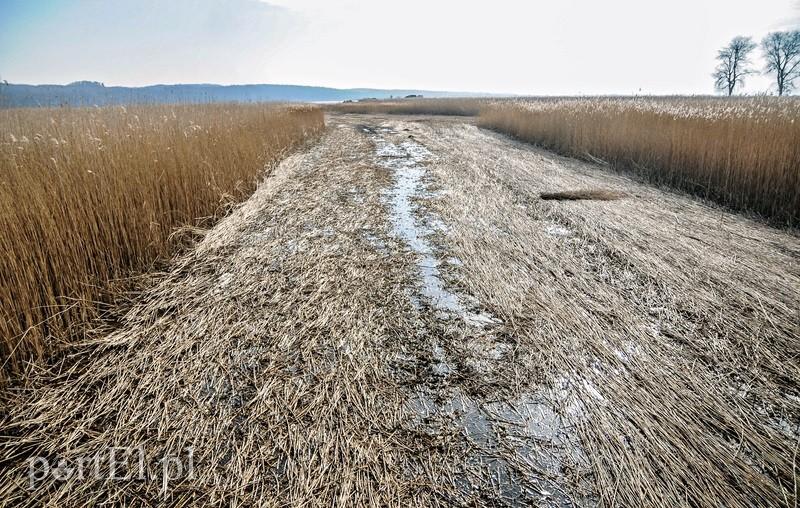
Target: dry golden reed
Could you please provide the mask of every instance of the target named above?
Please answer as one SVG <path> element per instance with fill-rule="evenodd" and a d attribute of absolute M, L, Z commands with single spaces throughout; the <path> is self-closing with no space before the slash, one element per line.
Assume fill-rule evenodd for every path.
<path fill-rule="evenodd" d="M 732 99 L 675 97 L 671 98 L 563 98 L 502 101 L 482 109 L 478 124 L 562 153 L 598 162 L 606 162 L 615 168 L 631 171 L 651 181 L 681 189 L 733 208 L 755 212 L 774 222 L 794 226 L 800 222 L 800 100 L 793 98 L 736 98 Z"/>
<path fill-rule="evenodd" d="M 417 98 L 408 99 L 373 101 L 343 103 L 328 105 L 327 110 L 343 113 L 370 114 L 419 114 L 465 116 L 477 116 L 485 100 L 481 99 L 441 98 Z"/>
<path fill-rule="evenodd" d="M 0 347 L 3 376 L 23 370 L 27 363 L 78 337 L 81 326 L 98 315 L 99 301 L 107 300 L 109 283 L 147 269 L 157 260 L 170 257 L 179 241 L 174 238 L 175 227 L 206 225 L 235 202 L 251 194 L 264 170 L 301 142 L 317 135 L 324 127 L 323 113 L 319 108 L 278 106 L 218 104 L 214 105 L 146 106 L 91 109 L 16 109 L 0 111 L 0 313 Z"/>

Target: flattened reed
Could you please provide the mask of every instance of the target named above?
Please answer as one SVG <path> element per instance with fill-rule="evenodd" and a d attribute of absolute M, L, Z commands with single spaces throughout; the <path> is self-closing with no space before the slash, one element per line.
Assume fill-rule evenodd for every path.
<path fill-rule="evenodd" d="M 257 105 L 215 105 L 147 106 L 86 109 L 21 109 L 0 111 L 0 325 L 0 351 L 3 376 L 22 370 L 28 360 L 39 358 L 75 337 L 80 325 L 97 316 L 100 302 L 110 300 L 109 282 L 146 270 L 155 260 L 170 257 L 179 241 L 173 234 L 178 226 L 206 226 L 228 209 L 229 205 L 250 195 L 263 172 L 301 142 L 317 135 L 325 127 L 322 111 L 317 108 Z"/>
<path fill-rule="evenodd" d="M 467 98 L 448 98 L 434 99 L 418 98 L 416 99 L 407 99 L 357 102 L 328 105 L 327 109 L 334 112 L 364 114 L 416 114 L 439 115 L 468 116 L 478 116 L 481 107 L 488 101 L 483 99 Z"/>

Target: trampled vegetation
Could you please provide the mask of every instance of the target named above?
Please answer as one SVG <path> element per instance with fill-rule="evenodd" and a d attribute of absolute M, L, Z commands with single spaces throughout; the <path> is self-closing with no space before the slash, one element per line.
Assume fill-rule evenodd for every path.
<path fill-rule="evenodd" d="M 676 97 L 672 98 L 591 98 L 527 99 L 496 103 L 481 110 L 478 124 L 564 154 L 608 164 L 615 168 L 630 171 L 653 182 L 681 189 L 736 209 L 753 211 L 777 223 L 797 226 L 800 221 L 800 101 L 794 98 L 757 97 L 725 99 Z"/>
<path fill-rule="evenodd" d="M 431 98 L 412 98 L 408 99 L 350 102 L 341 103 L 327 106 L 329 110 L 342 113 L 371 114 L 420 114 L 466 116 L 477 116 L 482 106 L 488 103 L 489 99 Z"/>
<path fill-rule="evenodd" d="M 181 226 L 207 226 L 233 204 L 251 194 L 264 171 L 305 140 L 315 137 L 324 127 L 323 112 L 317 108 L 252 105 L 201 105 L 90 109 L 45 109 L 5 110 L 0 113 L 0 309 L 0 351 L 3 361 L 3 375 L 22 369 L 27 360 L 37 358 L 73 338 L 82 325 L 98 315 L 98 302 L 109 299 L 109 283 L 149 268 L 155 260 L 169 258 L 180 241 L 173 233 Z"/>

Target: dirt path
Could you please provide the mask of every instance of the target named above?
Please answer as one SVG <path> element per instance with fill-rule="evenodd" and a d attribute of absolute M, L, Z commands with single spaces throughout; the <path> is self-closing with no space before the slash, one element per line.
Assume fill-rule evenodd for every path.
<path fill-rule="evenodd" d="M 142 295 L 117 330 L 85 345 L 61 363 L 5 395 L 0 441 L 2 504 L 78 506 L 105 499 L 118 504 L 327 506 L 336 505 L 623 506 L 793 506 L 797 498 L 797 458 L 800 415 L 800 241 L 796 236 L 502 137 L 455 119 L 333 115 L 323 141 L 280 165 L 250 200 L 211 231 L 191 254 L 184 255 L 154 288 Z M 566 202 L 540 201 L 539 192 L 599 188 L 624 192 L 621 200 Z M 122 471 L 110 476 L 109 446 L 129 452 Z"/>

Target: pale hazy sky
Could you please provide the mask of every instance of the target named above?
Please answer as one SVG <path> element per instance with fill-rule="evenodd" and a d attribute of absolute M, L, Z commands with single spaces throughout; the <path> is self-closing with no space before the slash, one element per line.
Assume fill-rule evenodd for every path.
<path fill-rule="evenodd" d="M 115 85 L 141 85 L 159 83 L 279 83 L 350 87 L 408 88 L 529 94 L 686 93 L 713 93 L 711 74 L 716 50 L 735 35 L 752 35 L 759 41 L 768 31 L 800 27 L 799 0 L 683 0 L 663 1 L 623 0 L 486 1 L 380 0 L 71 0 L 0 0 L 0 78 L 16 83 L 65 83 L 78 80 L 93 80 Z M 750 79 L 746 91 L 764 91 L 771 82 L 759 77 Z"/>

